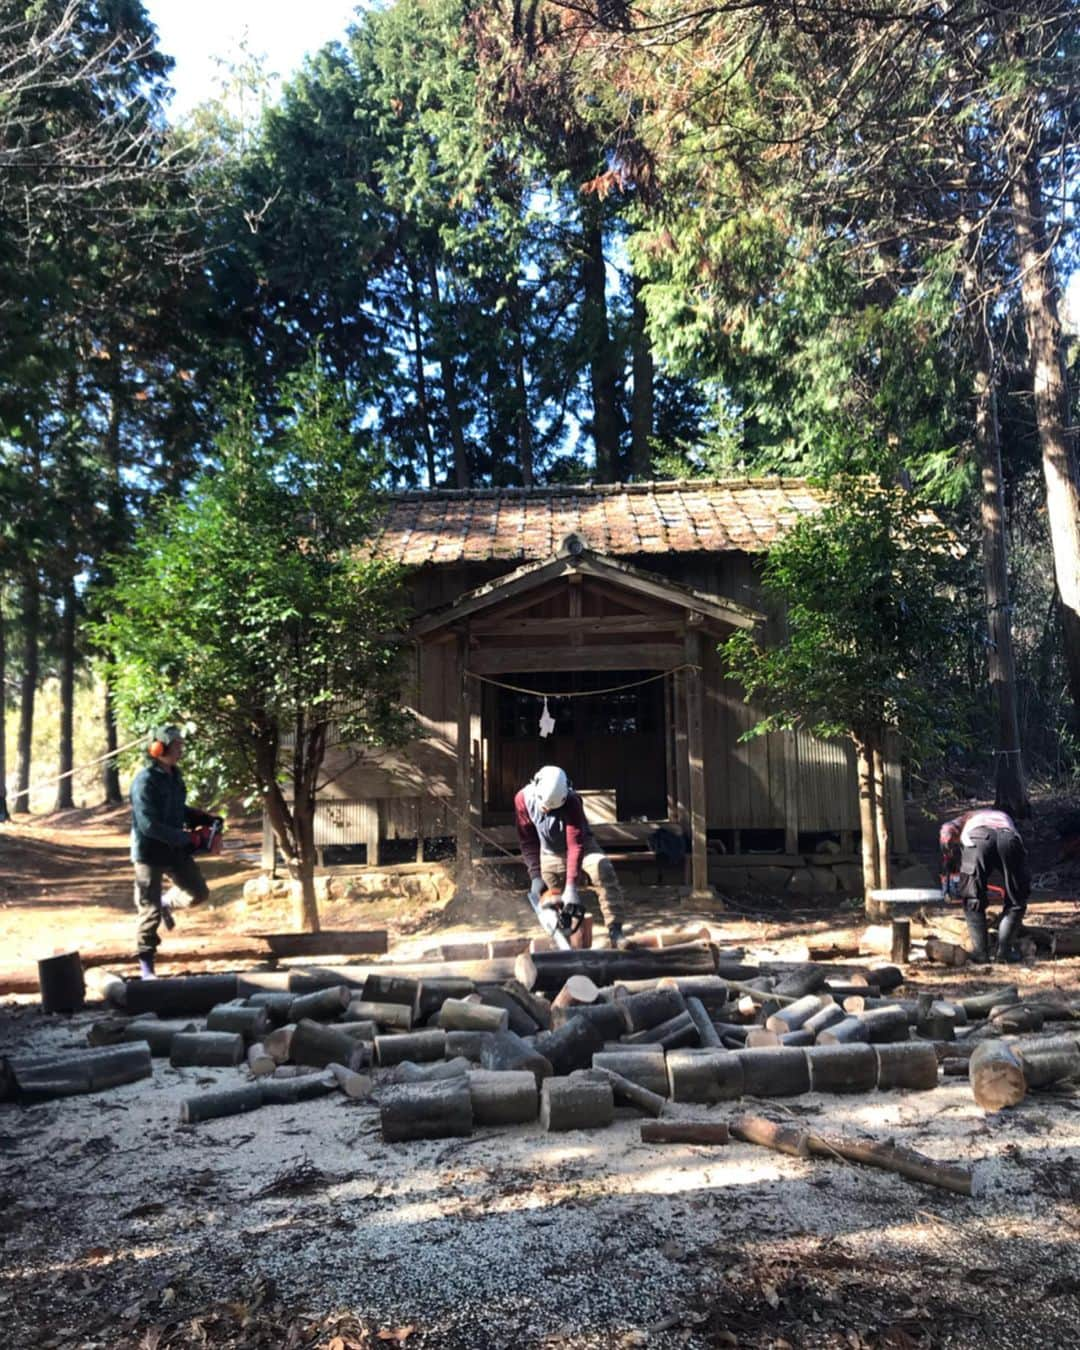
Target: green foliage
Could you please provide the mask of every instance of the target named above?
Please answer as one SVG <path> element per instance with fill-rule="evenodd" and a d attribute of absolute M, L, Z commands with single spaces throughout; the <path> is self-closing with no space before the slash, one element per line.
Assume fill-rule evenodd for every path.
<path fill-rule="evenodd" d="M 884 489 L 864 479 L 834 479 L 829 503 L 818 516 L 802 520 L 770 550 L 764 569 L 765 588 L 787 608 L 787 632 L 777 646 L 765 646 L 747 633 L 736 634 L 722 647 L 732 672 L 766 712 L 754 732 L 798 725 L 821 737 L 852 735 L 862 744 L 881 747 L 885 731 L 895 731 L 916 760 L 956 739 L 959 725 L 952 673 L 954 649 L 962 638 L 953 609 L 954 540 L 916 498 L 900 489 Z"/>
<path fill-rule="evenodd" d="M 348 399 L 313 360 L 305 371 L 285 380 L 273 427 L 259 423 L 250 393 L 237 396 L 217 447 L 219 463 L 140 533 L 129 556 L 120 558 L 96 635 L 110 653 L 116 700 L 125 726 L 138 729 L 162 720 L 188 720 L 196 726 L 191 759 L 212 770 L 216 793 L 248 794 L 257 780 L 264 791 L 286 771 L 276 752 L 291 737 L 294 755 L 309 753 L 311 737 L 327 739 L 332 724 L 342 741 L 372 744 L 399 741 L 410 729 L 399 704 L 401 603 L 399 570 L 364 548 L 378 503 L 372 487 L 381 465 L 358 454 Z"/>

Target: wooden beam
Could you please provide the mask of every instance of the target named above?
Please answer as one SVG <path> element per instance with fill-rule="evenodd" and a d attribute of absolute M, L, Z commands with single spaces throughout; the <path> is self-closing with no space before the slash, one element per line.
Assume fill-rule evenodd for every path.
<path fill-rule="evenodd" d="M 481 648 L 470 653 L 470 668 L 481 674 L 502 674 L 512 672 L 542 671 L 670 669 L 682 662 L 683 648 L 675 643 L 627 643 L 584 646 Z"/>
<path fill-rule="evenodd" d="M 665 618 L 656 614 L 635 615 L 526 618 L 507 620 L 501 617 L 474 621 L 470 628 L 474 636 L 495 637 L 532 637 L 557 636 L 564 633 L 603 633 L 614 634 L 668 631 L 682 633 L 683 624 L 677 615 Z"/>
<path fill-rule="evenodd" d="M 691 837 L 692 841 L 691 868 L 691 885 L 694 896 L 710 894 L 707 864 L 707 842 L 706 783 L 704 765 L 705 746 L 704 742 L 702 678 L 703 644 L 700 632 L 692 631 L 686 635 L 686 659 L 690 666 L 686 673 L 687 741 L 689 772 Z"/>
<path fill-rule="evenodd" d="M 703 615 L 733 626 L 751 629 L 760 625 L 765 616 L 722 596 L 707 596 L 690 588 L 624 565 L 581 556 L 577 561 L 577 568 L 586 576 L 599 578 L 626 590 L 671 605 L 686 606 Z"/>
<path fill-rule="evenodd" d="M 471 761 L 473 681 L 468 676 L 470 651 L 468 630 L 458 635 L 458 664 L 460 685 L 458 710 L 456 784 L 456 868 L 459 893 L 471 893 L 473 885 L 473 835 L 470 826 L 472 811 L 472 782 Z"/>

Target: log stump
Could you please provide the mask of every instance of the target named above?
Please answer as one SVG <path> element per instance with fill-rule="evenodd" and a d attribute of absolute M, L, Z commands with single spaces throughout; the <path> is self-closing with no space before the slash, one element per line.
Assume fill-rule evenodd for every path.
<path fill-rule="evenodd" d="M 223 1032 L 192 1032 L 177 1034 L 173 1037 L 169 1055 L 171 1067 L 226 1067 L 239 1065 L 243 1060 L 245 1051 L 244 1038 L 239 1033 Z"/>
<path fill-rule="evenodd" d="M 383 1140 L 388 1142 L 464 1136 L 471 1133 L 473 1126 L 472 1099 L 467 1075 L 432 1083 L 396 1086 L 385 1090 L 380 1101 L 380 1121 Z"/>
<path fill-rule="evenodd" d="M 544 1080 L 541 1087 L 540 1122 L 542 1130 L 550 1132 L 608 1127 L 614 1119 L 614 1098 L 610 1083 L 581 1078 L 553 1077 Z"/>
<path fill-rule="evenodd" d="M 503 1072 L 474 1068 L 467 1075 L 475 1125 L 497 1126 L 527 1123 L 538 1119 L 538 1091 L 536 1078 L 532 1072 L 525 1070 Z"/>
<path fill-rule="evenodd" d="M 877 1085 L 879 1090 L 900 1089 L 922 1091 L 935 1089 L 938 1083 L 938 1057 L 934 1046 L 913 1041 L 878 1044 L 873 1047 L 878 1062 Z"/>
<path fill-rule="evenodd" d="M 832 1093 L 867 1093 L 877 1085 L 878 1063 L 873 1045 L 862 1043 L 818 1045 L 805 1050 L 809 1066 L 812 1091 Z"/>
<path fill-rule="evenodd" d="M 742 1095 L 744 1088 L 744 1078 L 740 1055 L 747 1052 L 734 1052 L 726 1050 L 705 1050 L 679 1049 L 669 1053 L 666 1058 L 668 1082 L 668 1094 L 675 1102 L 710 1103 L 734 1099 Z"/>
<path fill-rule="evenodd" d="M 772 1097 L 799 1095 L 810 1090 L 809 1068 L 805 1051 L 797 1048 L 779 1047 L 775 1048 L 747 1049 L 735 1052 L 742 1067 L 744 1095 Z"/>
<path fill-rule="evenodd" d="M 86 988 L 80 952 L 72 951 L 40 959 L 37 964 L 42 1011 L 47 1014 L 76 1012 L 84 1006 Z"/>
<path fill-rule="evenodd" d="M 996 1112 L 1019 1103 L 1024 1099 L 1027 1089 L 1023 1060 L 1005 1041 L 995 1039 L 982 1042 L 975 1048 L 968 1062 L 968 1074 L 976 1102 L 987 1111 Z"/>

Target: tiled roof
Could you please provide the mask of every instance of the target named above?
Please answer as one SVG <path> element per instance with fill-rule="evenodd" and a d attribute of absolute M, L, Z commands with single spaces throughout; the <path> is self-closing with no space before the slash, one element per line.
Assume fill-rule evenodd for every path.
<path fill-rule="evenodd" d="M 393 497 L 377 544 L 380 552 L 409 566 L 497 560 L 528 561 L 552 556 L 569 533 L 577 535 L 588 550 L 611 556 L 729 551 L 764 552 L 781 531 L 801 516 L 819 511 L 824 501 L 822 492 L 800 479 L 767 478 L 754 480 L 689 480 L 641 484 L 459 490 L 407 493 Z"/>

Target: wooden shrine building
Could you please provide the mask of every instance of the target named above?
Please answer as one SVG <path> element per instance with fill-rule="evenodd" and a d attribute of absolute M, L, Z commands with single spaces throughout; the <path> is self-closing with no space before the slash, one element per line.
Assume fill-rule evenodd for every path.
<path fill-rule="evenodd" d="M 316 838 L 328 865 L 419 862 L 456 853 L 458 885 L 468 885 L 475 861 L 517 849 L 511 811 L 514 794 L 543 763 L 558 763 L 584 795 L 596 836 L 611 851 L 640 850 L 660 824 L 689 840 L 686 879 L 695 893 L 726 881 L 732 889 L 767 872 L 773 884 L 785 884 L 780 868 L 836 878 L 822 887 L 859 890 L 856 844 L 859 816 L 853 751 L 847 743 L 823 743 L 803 734 L 775 733 L 741 740 L 757 718 L 725 666 L 717 646 L 738 627 L 774 637 L 783 617 L 767 614 L 758 576 L 763 553 L 786 525 L 821 508 L 820 494 L 801 480 L 761 480 L 408 493 L 392 500 L 377 547 L 407 567 L 415 614 L 412 661 L 404 696 L 422 733 L 406 750 L 332 759 L 317 810 Z M 892 764 L 889 779 L 899 793 L 899 770 Z"/>

